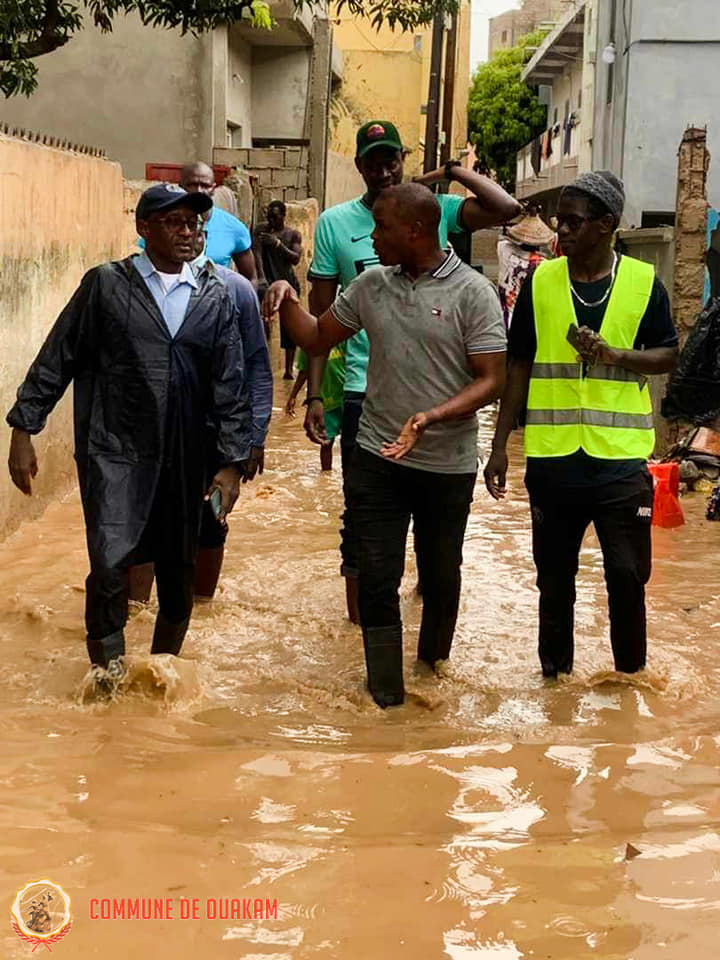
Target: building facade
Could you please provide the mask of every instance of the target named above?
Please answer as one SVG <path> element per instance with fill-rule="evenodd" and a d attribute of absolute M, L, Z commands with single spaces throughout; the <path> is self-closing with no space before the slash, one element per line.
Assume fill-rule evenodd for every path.
<path fill-rule="evenodd" d="M 720 51 L 720 16 L 717 0 L 695 0 L 690 4 L 675 5 L 668 0 L 578 0 L 545 41 L 524 70 L 523 80 L 540 91 L 548 106 L 548 131 L 518 153 L 516 188 L 519 199 L 537 199 L 552 213 L 561 187 L 588 169 L 609 169 L 625 182 L 627 197 L 625 225 L 653 227 L 673 223 L 676 199 L 677 150 L 687 125 L 707 126 L 710 153 L 720 157 L 720 125 L 714 122 L 720 114 L 720 86 L 711 80 Z M 711 206 L 720 206 L 720 168 L 709 167 L 708 193 Z"/>
<path fill-rule="evenodd" d="M 509 10 L 489 20 L 489 35 L 488 58 L 491 59 L 495 52 L 515 46 L 522 37 L 544 26 L 553 24 L 561 20 L 573 0 L 524 0 L 519 8 Z"/>
<path fill-rule="evenodd" d="M 273 30 L 256 29 L 244 24 L 225 27 L 197 37 L 144 26 L 136 14 L 116 18 L 112 34 L 104 34 L 89 25 L 65 46 L 39 59 L 39 87 L 30 99 L 17 97 L 4 101 L 1 120 L 11 124 L 103 148 L 110 157 L 120 162 L 127 178 L 144 178 L 147 164 L 178 164 L 194 158 L 213 162 L 213 149 L 286 147 L 305 149 L 304 165 L 310 177 L 307 154 L 312 151 L 322 167 L 326 148 L 327 96 L 313 103 L 315 88 L 327 91 L 331 72 L 339 80 L 342 61 L 332 54 L 329 23 L 323 4 L 296 10 L 292 0 L 272 0 L 270 7 L 277 24 Z M 306 196 L 309 188 L 304 184 L 301 193 Z"/>
<path fill-rule="evenodd" d="M 351 160 L 355 152 L 355 134 L 358 127 L 370 118 L 385 118 L 395 123 L 409 152 L 406 169 L 412 176 L 422 171 L 429 81 L 432 31 L 430 27 L 414 33 L 395 31 L 386 26 L 375 32 L 368 20 L 342 15 L 334 27 L 334 38 L 343 54 L 343 83 L 332 105 L 330 144 L 335 155 Z M 452 120 L 452 129 L 443 131 L 445 139 L 450 142 L 450 156 L 459 156 L 467 147 L 467 109 L 470 81 L 470 3 L 463 1 L 458 18 Z M 443 66 L 446 61 L 447 30 L 443 53 Z M 443 104 L 441 99 L 439 116 L 443 117 Z"/>

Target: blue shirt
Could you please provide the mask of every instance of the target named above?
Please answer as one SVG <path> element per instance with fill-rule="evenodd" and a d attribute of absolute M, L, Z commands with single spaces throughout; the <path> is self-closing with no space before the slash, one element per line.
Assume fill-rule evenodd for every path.
<path fill-rule="evenodd" d="M 324 210 L 315 228 L 313 261 L 309 273 L 311 278 L 339 279 L 341 289 L 345 290 L 360 273 L 379 264 L 371 237 L 374 227 L 374 219 L 371 211 L 359 197 Z M 367 385 L 367 369 L 369 358 L 369 344 L 366 332 L 362 330 L 347 342 L 345 391 L 365 393 Z M 441 208 L 441 220 L 439 228 L 439 241 L 443 250 L 447 245 L 449 233 L 463 230 L 458 217 L 465 198 L 454 194 L 437 194 L 436 198 Z"/>
<path fill-rule="evenodd" d="M 154 265 L 145 252 L 133 257 L 133 264 L 142 277 L 156 302 L 165 322 L 171 337 L 175 337 L 183 323 L 192 291 L 198 288 L 198 283 L 188 263 L 184 263 L 182 269 L 177 275 L 177 279 L 167 291 L 165 286 Z"/>
<path fill-rule="evenodd" d="M 251 248 L 251 237 L 247 227 L 238 218 L 215 205 L 212 210 L 207 226 L 207 234 L 206 255 L 216 264 L 226 267 L 230 266 L 232 255 L 243 253 Z"/>
<path fill-rule="evenodd" d="M 273 392 L 273 380 L 269 352 L 262 323 L 258 299 L 253 286 L 245 277 L 227 268 L 214 264 L 215 275 L 224 283 L 235 308 L 242 341 L 245 367 L 245 379 L 250 397 L 252 417 L 252 447 L 264 447 L 272 412 Z"/>

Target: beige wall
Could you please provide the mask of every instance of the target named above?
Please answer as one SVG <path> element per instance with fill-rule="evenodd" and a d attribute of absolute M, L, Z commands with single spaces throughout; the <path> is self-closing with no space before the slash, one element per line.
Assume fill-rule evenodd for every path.
<path fill-rule="evenodd" d="M 252 99 L 253 121 L 253 137 L 272 139 L 277 138 L 279 142 L 302 139 L 306 134 L 306 107 L 310 70 L 311 49 L 306 47 L 275 47 L 258 45 L 253 50 L 252 66 L 253 76 Z"/>
<path fill-rule="evenodd" d="M 17 97 L 2 101 L 2 120 L 7 123 L 105 149 L 111 158 L 120 162 L 127 177 L 143 177 L 145 162 L 182 161 L 188 157 L 210 158 L 212 117 L 211 36 L 197 39 L 174 32 L 143 27 L 136 14 L 116 19 L 113 34 L 104 34 L 89 26 L 62 48 L 38 59 L 39 88 L 31 98 Z"/>
<path fill-rule="evenodd" d="M 53 322 L 87 270 L 100 262 L 124 256 L 130 249 L 134 235 L 131 218 L 137 192 L 131 185 L 124 189 L 121 169 L 117 164 L 0 136 L 0 216 L 6 228 L 0 235 L 0 322 L 4 347 L 0 355 L 0 404 L 4 415 L 14 401 L 16 390 Z M 71 398 L 68 394 L 51 416 L 36 444 L 40 470 L 31 500 L 23 496 L 12 485 L 3 467 L 0 482 L 0 537 L 12 531 L 23 520 L 38 514 L 49 502 L 67 489 L 73 480 Z M 7 450 L 10 432 L 6 429 L 4 443 Z"/>
<path fill-rule="evenodd" d="M 248 147 L 252 145 L 253 127 L 253 108 L 254 78 L 252 70 L 252 47 L 232 29 L 229 32 L 227 51 L 227 121 L 237 125 L 241 128 L 241 136 L 235 135 L 231 145 L 235 147 Z M 225 133 L 219 140 L 217 130 L 214 146 L 227 145 Z"/>
<path fill-rule="evenodd" d="M 333 102 L 330 149 L 337 154 L 353 157 L 355 150 L 355 134 L 358 126 L 372 118 L 392 120 L 398 126 L 403 142 L 410 152 L 406 165 L 406 173 L 411 176 L 422 171 L 426 118 L 420 109 L 427 102 L 431 51 L 431 27 L 412 33 L 403 33 L 384 27 L 375 32 L 369 21 L 342 16 L 334 29 L 334 38 L 344 55 L 343 83 L 339 94 Z M 467 128 L 467 105 L 470 81 L 470 43 L 471 9 L 468 2 L 461 5 L 457 42 L 458 52 L 457 57 L 452 131 L 447 132 L 452 145 L 451 154 L 457 154 L 466 146 Z"/>
<path fill-rule="evenodd" d="M 326 206 L 329 207 L 361 195 L 365 192 L 364 183 L 355 166 L 353 157 L 344 156 L 333 151 L 329 151 L 328 158 L 326 192 Z"/>
<path fill-rule="evenodd" d="M 393 121 L 399 130 L 404 145 L 409 152 L 406 171 L 412 176 L 422 168 L 422 152 L 420 148 L 420 113 L 422 82 L 422 58 L 412 51 L 394 50 L 388 51 L 343 49 L 344 58 L 344 78 L 341 92 L 345 121 L 333 130 L 330 138 L 331 150 L 352 158 L 355 153 L 355 135 L 358 127 L 370 119 L 384 119 Z"/>

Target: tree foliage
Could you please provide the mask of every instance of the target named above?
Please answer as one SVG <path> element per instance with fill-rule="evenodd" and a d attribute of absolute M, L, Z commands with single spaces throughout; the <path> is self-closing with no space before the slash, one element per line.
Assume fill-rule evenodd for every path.
<path fill-rule="evenodd" d="M 199 34 L 223 25 L 246 21 L 259 28 L 271 29 L 274 23 L 267 0 L 0 0 L 0 90 L 7 97 L 21 93 L 29 96 L 37 86 L 37 67 L 33 59 L 62 47 L 82 29 L 85 18 L 104 32 L 112 32 L 115 17 L 135 12 L 146 26 L 180 30 L 182 34 Z M 351 14 L 367 17 L 376 28 L 384 24 L 406 30 L 430 23 L 436 13 L 452 13 L 458 9 L 460 0 L 335 0 L 333 6 L 338 12 L 345 10 Z M 293 0 L 296 8 L 312 5 L 313 0 Z"/>
<path fill-rule="evenodd" d="M 545 31 L 537 31 L 523 37 L 515 47 L 498 51 L 489 62 L 480 65 L 474 75 L 468 101 L 468 120 L 470 141 L 474 144 L 479 161 L 497 172 L 498 180 L 506 187 L 514 187 L 517 152 L 542 132 L 546 123 L 546 107 L 540 103 L 535 92 L 520 79 L 523 69 L 546 35 Z"/>

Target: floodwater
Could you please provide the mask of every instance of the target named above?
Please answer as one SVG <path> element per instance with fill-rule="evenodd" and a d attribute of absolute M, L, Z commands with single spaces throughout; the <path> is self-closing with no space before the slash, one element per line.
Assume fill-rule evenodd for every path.
<path fill-rule="evenodd" d="M 401 958 L 675 960 L 717 958 L 720 893 L 720 566 L 713 563 L 720 527 L 703 521 L 703 497 L 685 500 L 686 527 L 654 531 L 655 569 L 649 592 L 650 656 L 646 673 L 632 680 L 612 675 L 601 559 L 594 537 L 586 539 L 580 572 L 575 676 L 552 684 L 541 679 L 535 651 L 535 596 L 528 516 L 517 449 L 509 500 L 498 506 L 478 486 L 466 543 L 462 607 L 450 670 L 443 679 L 413 673 L 413 654 L 419 617 L 411 558 L 403 586 L 408 703 L 382 713 L 366 695 L 360 633 L 343 619 L 342 583 L 338 575 L 339 450 L 333 475 L 320 475 L 318 451 L 277 409 L 264 476 L 244 489 L 232 525 L 224 577 L 217 601 L 197 608 L 181 662 L 149 661 L 153 609 L 137 612 L 127 630 L 133 682 L 115 703 L 84 701 L 85 656 L 82 615 L 86 559 L 78 499 L 72 495 L 0 546 L 0 693 L 3 739 L 0 772 L 1 953 L 7 960 L 28 956 L 32 948 L 15 937 L 8 914 L 17 889 L 42 876 L 60 884 L 72 898 L 73 927 L 51 950 L 59 957 L 273 960 Z M 92 919 L 106 902 L 126 898 L 171 899 L 172 919 Z M 491 423 L 485 419 L 481 441 L 487 445 Z"/>

